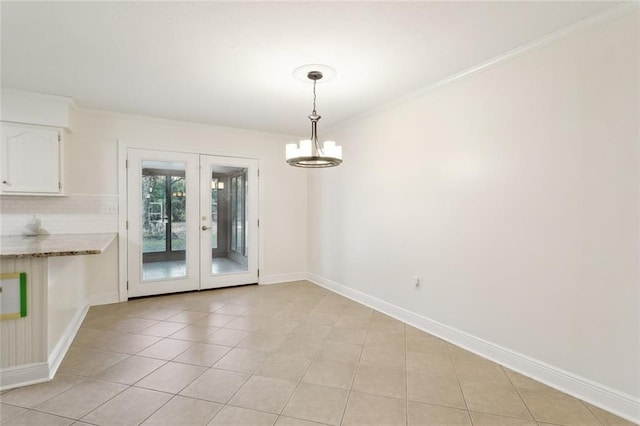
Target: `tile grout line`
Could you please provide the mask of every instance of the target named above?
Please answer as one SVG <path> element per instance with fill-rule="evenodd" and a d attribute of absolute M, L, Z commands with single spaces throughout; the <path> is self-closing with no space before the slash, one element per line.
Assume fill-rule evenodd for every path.
<path fill-rule="evenodd" d="M 171 395 L 171 398 L 161 405 L 140 422 L 140 424 L 147 420 L 177 396 L 178 396 L 181 391 L 206 372 L 209 369 L 207 368 L 201 373 L 176 393 L 167 392 L 136 386 L 135 385 L 161 368 L 165 366 L 174 359 L 178 357 L 191 348 L 196 342 L 190 342 L 193 344 L 169 360 L 149 357 L 143 357 L 146 358 L 163 361 L 164 363 L 148 373 L 132 384 L 128 384 L 126 388 L 90 411 L 76 421 L 87 416 L 94 411 L 106 404 L 117 396 L 132 388 L 148 390 L 159 392 Z M 156 337 L 161 337 L 159 341 L 152 344 L 134 354 L 129 354 L 129 357 L 106 369 L 104 371 L 121 363 L 134 356 L 139 356 L 138 354 L 148 348 L 169 338 L 169 336 L 153 336 Z M 161 323 L 172 322 L 164 319 L 139 331 L 149 328 Z M 169 318 L 187 310 L 182 308 L 179 312 L 167 318 Z M 186 323 L 184 328 L 192 324 Z M 136 333 L 127 333 L 131 335 Z M 113 382 L 113 383 L 122 384 L 122 383 Z M 134 318 L 138 317 L 132 316 Z"/>
<path fill-rule="evenodd" d="M 181 389 L 176 395 L 177 395 L 185 389 L 192 383 L 203 375 L 209 370 L 214 369 L 214 365 L 226 356 L 232 351 L 237 348 L 239 344 L 249 336 L 246 336 L 232 346 L 223 345 L 215 344 L 221 346 L 225 346 L 230 347 L 230 350 L 217 360 L 210 366 L 205 368 L 205 370 L 188 384 Z M 221 404 L 223 406 L 216 413 L 209 421 L 209 422 L 213 421 L 228 404 L 249 380 L 254 376 L 252 372 L 247 378 L 229 398 L 227 401 Z M 225 307 L 230 304 L 224 304 L 223 306 L 218 308 L 211 312 L 206 316 L 208 316 Z M 235 319 L 228 321 L 225 325 L 230 323 L 241 317 L 241 315 L 232 315 L 236 317 Z M 224 324 L 223 326 L 214 331 L 209 335 L 212 335 L 221 329 L 225 329 Z M 178 357 L 188 350 L 190 349 L 188 347 L 187 349 L 175 357 L 174 359 Z M 226 371 L 231 371 L 238 372 L 236 371 L 217 368 L 215 369 Z M 208 342 L 205 344 L 213 344 Z M 225 313 L 220 315 L 226 315 Z M 229 330 L 234 330 L 232 329 L 226 329 Z M 165 403 L 163 406 L 167 404 Z"/>
<path fill-rule="evenodd" d="M 404 338 L 405 348 L 405 367 L 404 371 L 405 385 L 405 426 L 409 426 L 409 400 L 408 377 L 408 339 L 407 326 L 408 325 L 404 324 L 404 330 L 405 334 Z"/>
<path fill-rule="evenodd" d="M 249 374 L 245 381 L 242 382 L 242 383 L 234 393 L 228 398 L 226 402 L 222 403 L 222 406 L 218 412 L 214 415 L 210 421 L 211 422 L 222 412 L 224 408 L 228 406 L 233 407 L 247 409 L 243 407 L 237 407 L 233 405 L 228 404 L 235 396 L 246 384 L 253 376 L 253 374 Z M 232 371 L 230 370 L 224 370 L 227 371 Z M 253 410 L 256 411 L 261 411 L 259 410 Z M 269 413 L 272 414 L 274 413 Z"/>
<path fill-rule="evenodd" d="M 284 411 L 291 400 L 293 396 L 301 384 L 304 377 L 307 373 L 311 366 L 318 356 L 321 346 L 322 348 L 322 343 L 321 343 L 320 347 L 315 353 L 305 370 L 301 375 L 296 384 L 293 391 L 287 399 L 279 416 L 280 417 Z M 325 341 L 326 335 L 321 341 L 321 342 Z M 325 295 L 322 300 L 324 300 L 327 296 Z M 310 420 L 304 419 L 299 419 L 308 421 Z M 341 311 L 344 311 L 344 307 Z M 345 407 L 346 409 L 346 404 Z"/>
<path fill-rule="evenodd" d="M 590 407 L 587 403 L 581 400 L 580 401 L 587 409 L 598 421 L 601 425 L 606 426 L 606 424 Z"/>
<path fill-rule="evenodd" d="M 448 355 L 456 376 L 457 383 L 465 405 L 467 414 L 471 425 L 473 426 L 474 424 L 468 405 L 461 383 L 458 373 L 456 365 L 451 354 L 449 343 L 445 342 L 446 347 Z"/>
<path fill-rule="evenodd" d="M 516 392 L 523 403 L 525 407 L 529 413 L 532 419 L 537 423 L 539 423 L 539 421 L 533 413 L 529 407 L 525 399 L 522 395 L 520 391 L 515 385 L 509 374 L 507 372 L 504 367 L 500 365 L 500 367 L 503 373 L 507 378 L 509 382 Z"/>
<path fill-rule="evenodd" d="M 148 389 L 134 386 L 144 379 L 169 363 L 172 360 L 161 360 L 165 362 L 135 382 L 129 385 L 123 390 L 93 409 L 76 421 L 78 421 L 106 404 L 117 396 L 132 388 L 143 389 Z M 163 337 L 157 342 L 142 349 L 135 354 L 131 355 L 118 363 L 102 371 L 103 372 L 112 367 L 119 364 L 145 350 L 149 347 L 161 342 L 168 337 Z M 139 423 L 140 425 L 163 407 L 178 394 L 173 394 L 169 400 L 160 406 Z M 156 325 L 162 322 L 166 322 L 166 320 L 159 320 L 157 323 L 145 328 L 145 329 Z M 185 348 L 187 349 L 174 357 L 175 358 L 179 356 L 189 348 Z M 170 394 L 172 393 L 159 391 L 152 389 L 154 391 Z M 155 357 L 150 359 L 156 359 Z M 201 374 L 204 374 L 204 370 Z"/>
<path fill-rule="evenodd" d="M 369 324 L 365 333 L 364 340 L 356 368 L 356 370 L 352 379 L 351 385 L 348 391 L 347 399 L 339 425 L 342 425 L 344 421 L 344 417 L 346 413 L 351 398 L 353 386 L 355 382 L 356 377 L 360 368 L 362 357 L 365 347 L 367 344 L 367 340 L 373 321 L 374 313 L 375 311 L 373 309 L 369 308 L 371 311 L 371 316 L 369 320 Z"/>
<path fill-rule="evenodd" d="M 76 421 L 82 421 L 81 419 L 87 416 L 98 409 L 106 404 L 110 401 L 117 397 L 119 395 L 133 387 L 132 385 L 126 385 L 127 387 L 121 391 L 109 398 L 105 401 L 79 418 L 80 419 L 76 419 Z"/>
<path fill-rule="evenodd" d="M 204 367 L 204 370 L 197 376 L 187 384 L 180 389 L 177 393 L 172 394 L 172 397 L 166 402 L 159 407 L 152 413 L 144 419 L 141 423 L 143 423 L 151 417 L 157 412 L 165 406 L 172 400 L 178 396 L 185 389 L 195 381 L 202 376 L 213 367 L 213 365 L 225 356 L 232 350 L 235 349 L 240 342 L 239 341 L 236 345 L 232 346 L 230 350 L 224 355 L 210 366 L 206 367 L 197 365 L 195 366 Z M 179 357 L 183 354 L 189 350 L 198 343 L 202 343 L 198 341 L 193 341 L 178 339 L 172 339 L 175 340 L 188 341 L 193 343 L 183 351 L 178 354 L 171 359 L 166 361 L 162 366 L 158 367 L 154 372 L 170 362 L 180 363 L 180 362 L 173 360 Z M 186 308 L 181 308 L 179 312 L 175 314 L 170 316 L 160 322 L 167 323 L 175 323 L 175 321 L 169 321 L 169 319 L 183 312 L 193 312 Z M 166 339 L 170 338 L 170 336 L 178 332 L 191 325 L 195 325 L 195 321 L 194 323 L 186 323 L 184 327 L 168 336 L 166 336 L 156 343 L 158 343 Z M 251 376 L 249 376 L 242 384 L 235 393 L 231 396 L 227 402 L 229 402 L 242 387 L 249 380 Z M 227 403 L 223 403 L 221 408 L 216 413 L 209 421 L 210 422 L 219 414 Z M 208 312 L 206 316 L 208 316 L 227 305 L 227 304 L 222 305 L 224 306 L 218 308 L 212 312 Z M 211 333 L 212 334 L 224 327 L 221 327 Z M 138 383 L 145 378 L 142 378 L 135 383 Z M 187 363 L 181 363 L 186 365 L 194 365 Z M 196 322 L 204 318 L 204 317 L 197 319 Z M 213 401 L 203 400 L 207 402 L 215 402 Z M 153 373 L 150 373 L 144 377 L 146 377 Z M 194 399 L 202 400 L 197 398 L 191 398 Z M 225 345 L 217 345 L 220 346 L 227 346 Z"/>
<path fill-rule="evenodd" d="M 507 372 L 504 366 L 500 366 L 503 372 L 513 387 L 531 416 L 532 420 L 538 423 L 542 420 L 538 420 L 529 407 L 529 406 L 525 399 L 522 395 L 520 391 L 514 383 L 510 376 Z M 580 404 L 584 406 L 587 410 L 597 421 L 600 425 L 605 426 L 606 424 L 597 416 L 592 411 L 582 400 L 575 398 Z M 522 420 L 528 420 L 527 418 Z M 550 421 L 546 423 L 551 423 Z"/>
<path fill-rule="evenodd" d="M 71 420 L 72 422 L 70 425 L 74 424 L 79 421 L 81 421 L 82 420 L 72 418 L 72 417 L 63 416 L 58 414 L 55 414 L 44 411 L 39 410 L 35 408 L 29 408 L 23 413 L 13 418 L 12 421 L 14 421 L 18 418 L 26 415 L 30 412 L 35 412 L 63 419 Z M 84 415 L 88 415 L 88 413 Z"/>
<path fill-rule="evenodd" d="M 280 411 L 280 413 L 276 414 L 276 419 L 273 424 L 275 424 L 284 411 L 286 407 L 291 399 L 293 395 L 302 381 L 303 378 L 306 373 L 317 356 L 319 349 L 314 355 L 309 364 L 302 375 L 301 375 L 292 392 L 287 399 L 283 405 L 283 407 Z M 246 383 L 251 379 L 251 377 L 257 376 L 258 377 L 269 377 L 267 376 L 262 376 L 258 375 L 256 370 L 256 372 L 250 373 L 250 375 L 247 379 L 229 399 L 223 404 L 223 408 L 224 406 L 228 406 L 240 408 L 247 409 L 246 407 L 240 407 L 233 405 L 229 404 L 229 403 Z M 269 414 L 273 414 L 275 413 L 266 412 L 261 410 L 257 410 L 252 408 L 248 410 L 251 410 L 268 413 Z M 243 339 L 233 348 L 236 348 L 244 339 Z M 268 357 L 270 358 L 276 353 L 270 353 L 272 354 Z M 290 302 L 291 305 L 295 300 L 299 299 L 297 298 Z M 290 332 L 285 334 L 285 336 L 286 336 L 291 333 Z M 216 414 L 212 420 L 216 418 L 215 417 L 219 414 Z M 273 319 L 273 316 L 271 316 L 270 319 Z M 324 341 L 324 338 L 321 340 Z M 305 419 L 301 419 L 299 420 L 303 420 Z M 262 366 L 264 363 L 263 361 Z M 249 337 L 251 336 L 246 336 Z M 282 379 L 285 380 L 287 379 Z"/>

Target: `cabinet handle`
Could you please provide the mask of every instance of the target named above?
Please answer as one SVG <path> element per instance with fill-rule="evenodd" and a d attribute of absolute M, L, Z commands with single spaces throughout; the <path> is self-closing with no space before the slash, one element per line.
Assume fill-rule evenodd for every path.
<path fill-rule="evenodd" d="M 11 185 L 7 180 L 3 180 L 2 183 L 6 185 L 11 186 Z"/>
<path fill-rule="evenodd" d="M 206 227 L 208 226 L 204 225 L 200 228 L 204 231 L 211 229 L 211 227 Z"/>

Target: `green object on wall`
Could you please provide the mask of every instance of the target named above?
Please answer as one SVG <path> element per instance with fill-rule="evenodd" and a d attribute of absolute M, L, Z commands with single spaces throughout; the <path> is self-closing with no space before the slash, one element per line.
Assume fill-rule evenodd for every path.
<path fill-rule="evenodd" d="M 27 316 L 27 274 L 23 272 L 17 273 L 0 274 L 0 320 L 9 320 L 16 319 Z"/>
<path fill-rule="evenodd" d="M 26 273 L 22 272 L 24 273 L 20 273 L 20 311 L 21 317 L 27 317 L 27 280 Z"/>

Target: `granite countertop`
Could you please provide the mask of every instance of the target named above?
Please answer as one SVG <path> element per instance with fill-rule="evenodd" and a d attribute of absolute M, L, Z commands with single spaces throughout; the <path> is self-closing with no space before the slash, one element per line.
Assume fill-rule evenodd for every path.
<path fill-rule="evenodd" d="M 0 236 L 0 258 L 8 258 L 45 257 L 99 254 L 106 250 L 111 243 L 116 239 L 117 233 L 97 233 L 95 234 L 65 234 L 49 235 L 27 236 Z"/>

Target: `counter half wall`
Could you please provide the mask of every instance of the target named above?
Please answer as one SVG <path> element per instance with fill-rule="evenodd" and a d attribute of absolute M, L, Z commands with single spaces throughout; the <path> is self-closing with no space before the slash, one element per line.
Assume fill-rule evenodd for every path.
<path fill-rule="evenodd" d="M 44 235 L 31 237 L 13 236 L 0 236 L 0 271 L 2 275 L 20 273 L 26 273 L 26 300 L 27 316 L 0 321 L 0 386 L 1 390 L 47 381 L 53 378 L 76 334 L 88 310 L 87 289 L 91 274 L 89 258 L 117 248 L 115 243 L 116 233 L 110 234 L 86 234 Z"/>

